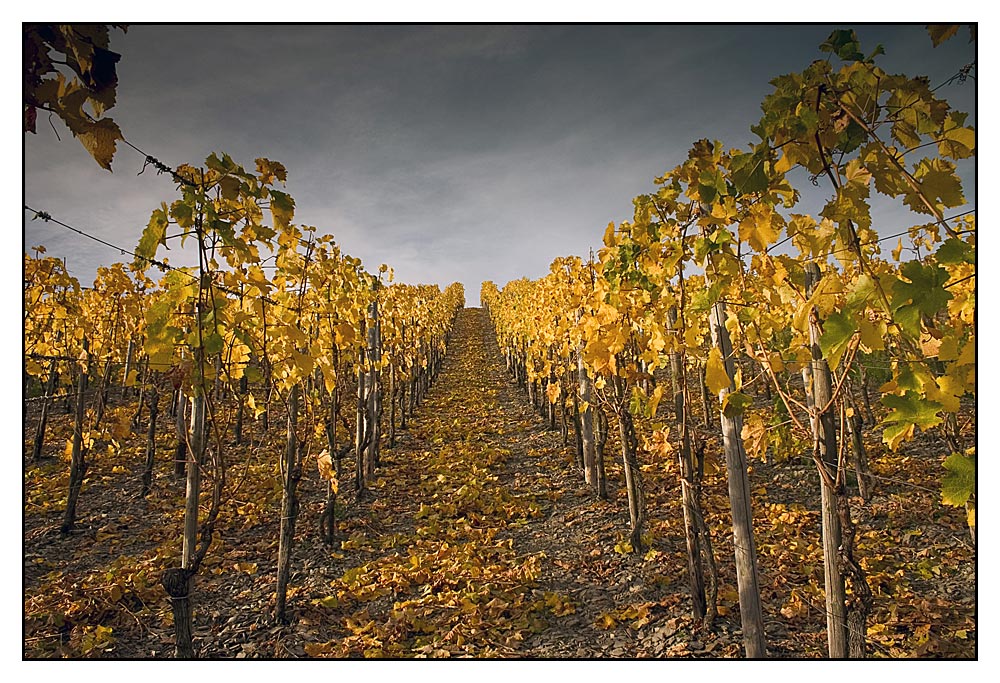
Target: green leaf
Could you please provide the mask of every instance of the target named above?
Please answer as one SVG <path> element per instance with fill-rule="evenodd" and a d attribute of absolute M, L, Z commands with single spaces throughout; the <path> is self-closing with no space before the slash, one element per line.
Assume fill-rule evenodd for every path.
<path fill-rule="evenodd" d="M 136 257 L 136 265 L 145 270 L 148 265 L 147 259 L 151 259 L 155 257 L 158 248 L 161 244 L 165 244 L 165 235 L 168 224 L 167 206 L 163 204 L 161 208 L 154 210 L 148 223 L 141 236 L 135 251 Z"/>
<path fill-rule="evenodd" d="M 942 479 L 942 502 L 947 505 L 958 507 L 964 506 L 975 491 L 976 467 L 974 457 L 968 457 L 954 452 L 943 461 L 944 468 L 949 472 Z"/>
<path fill-rule="evenodd" d="M 171 204 L 169 212 L 171 217 L 176 221 L 178 226 L 185 230 L 194 225 L 194 208 L 183 200 L 177 200 Z"/>
<path fill-rule="evenodd" d="M 709 288 L 698 291 L 692 295 L 692 300 L 691 304 L 693 312 L 702 312 L 706 311 L 714 305 L 721 297 L 724 284 L 721 282 L 714 282 Z"/>
<path fill-rule="evenodd" d="M 693 254 L 696 263 L 703 264 L 706 257 L 714 248 L 713 243 L 708 239 L 700 236 L 695 238 Z"/>
<path fill-rule="evenodd" d="M 324 607 L 331 608 L 335 608 L 340 606 L 340 603 L 336 595 L 331 595 L 319 599 L 315 602 Z"/>
<path fill-rule="evenodd" d="M 924 398 L 914 391 L 906 391 L 904 395 L 886 394 L 881 398 L 881 402 L 892 411 L 884 420 L 884 424 L 892 424 L 913 425 L 919 427 L 922 431 L 941 423 L 942 419 L 939 414 L 943 407 L 941 403 Z"/>
<path fill-rule="evenodd" d="M 913 173 L 918 182 L 923 195 L 940 211 L 965 204 L 961 181 L 955 172 L 955 165 L 943 159 L 923 159 L 917 166 Z M 934 213 L 927 208 L 922 199 L 916 192 L 911 191 L 906 193 L 904 203 L 916 212 L 927 214 Z"/>
<path fill-rule="evenodd" d="M 831 368 L 836 369 L 842 356 L 854 334 L 858 329 L 854 316 L 846 315 L 842 312 L 837 311 L 830 314 L 823 324 L 823 333 L 819 341 L 821 349 Z"/>
<path fill-rule="evenodd" d="M 830 52 L 837 55 L 841 59 L 845 61 L 862 61 L 864 57 L 860 50 L 860 43 L 854 30 L 835 30 L 830 35 L 826 41 L 820 46 L 820 50 L 826 52 Z"/>
<path fill-rule="evenodd" d="M 940 246 L 935 254 L 936 259 L 939 264 L 975 263 L 975 251 L 974 247 L 961 239 L 952 237 L 948 239 Z"/>
<path fill-rule="evenodd" d="M 210 356 L 214 356 L 222 352 L 224 345 L 224 339 L 217 333 L 213 332 L 203 338 L 203 347 L 206 354 Z"/>
<path fill-rule="evenodd" d="M 732 418 L 742 414 L 753 404 L 753 398 L 741 392 L 733 392 L 726 395 L 722 403 L 722 411 L 725 416 Z"/>
<path fill-rule="evenodd" d="M 850 288 L 847 298 L 847 308 L 857 310 L 876 297 L 876 287 L 877 283 L 872 277 L 867 274 L 861 274 Z"/>
<path fill-rule="evenodd" d="M 900 266 L 900 272 L 909 282 L 898 280 L 893 288 L 892 303 L 894 310 L 894 317 L 909 334 L 919 334 L 920 326 L 920 313 L 933 316 L 946 307 L 947 303 L 954 296 L 943 287 L 950 278 L 948 271 L 938 265 L 925 265 L 917 261 L 909 261 Z"/>
<path fill-rule="evenodd" d="M 921 323 L 922 317 L 918 305 L 914 304 L 909 304 L 899 307 L 893 314 L 893 319 L 900 327 L 905 332 L 913 338 L 919 338 L 921 330 Z"/>
<path fill-rule="evenodd" d="M 753 154 L 738 154 L 732 157 L 730 163 L 732 180 L 739 194 L 749 194 L 767 191 L 769 183 L 765 170 L 766 148 Z"/>
<path fill-rule="evenodd" d="M 229 155 L 223 153 L 223 158 L 220 160 L 216 154 L 212 153 L 206 160 L 206 166 L 210 169 L 217 171 L 224 174 L 237 170 L 239 167 Z"/>
<path fill-rule="evenodd" d="M 274 221 L 275 227 L 279 229 L 288 227 L 294 214 L 295 201 L 290 195 L 271 189 L 270 194 L 271 199 L 270 206 Z"/>

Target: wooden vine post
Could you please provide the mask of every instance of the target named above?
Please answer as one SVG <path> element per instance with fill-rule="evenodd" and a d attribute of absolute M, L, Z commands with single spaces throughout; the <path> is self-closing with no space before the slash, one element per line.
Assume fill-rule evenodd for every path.
<path fill-rule="evenodd" d="M 201 467 L 204 459 L 205 443 L 205 399 L 203 387 L 195 387 L 195 394 L 191 401 L 191 420 L 188 440 L 190 444 L 186 466 L 186 491 L 182 545 L 181 567 L 165 570 L 160 581 L 170 597 L 175 629 L 175 657 L 181 659 L 194 658 L 193 635 L 193 612 L 190 595 L 194 576 L 200 563 L 197 548 L 198 515 L 201 485 Z M 195 348 L 196 363 L 203 360 L 201 349 Z M 183 416 L 183 405 L 178 405 L 178 414 Z"/>
<path fill-rule="evenodd" d="M 185 414 L 186 402 L 183 389 L 180 385 L 179 380 L 175 390 L 174 401 L 174 428 L 177 440 L 173 455 L 174 469 L 173 474 L 175 479 L 179 481 L 184 477 L 187 458 L 187 444 Z"/>
<path fill-rule="evenodd" d="M 820 345 L 822 329 L 817 308 L 813 306 L 809 315 L 810 347 L 812 358 L 808 373 L 803 372 L 807 396 L 811 393 L 811 424 L 813 432 L 814 460 L 820 474 L 822 538 L 824 562 L 825 596 L 828 639 L 828 653 L 831 658 L 846 658 L 848 654 L 846 600 L 845 582 L 838 558 L 842 541 L 842 531 L 838 513 L 837 486 L 840 471 L 838 454 L 835 415 L 832 403 L 832 381 L 828 363 L 824 357 Z M 820 269 L 814 261 L 805 265 L 807 296 L 811 296 L 821 278 Z"/>
<path fill-rule="evenodd" d="M 356 375 L 357 383 L 355 410 L 356 417 L 355 424 L 355 490 L 358 497 L 362 497 L 366 490 L 366 468 L 365 457 L 367 450 L 366 434 L 368 434 L 366 388 L 368 374 L 364 366 L 364 351 L 360 360 Z"/>
<path fill-rule="evenodd" d="M 622 454 L 622 459 L 627 493 L 630 524 L 630 534 L 629 541 L 634 552 L 639 552 L 642 547 L 642 536 L 645 523 L 645 514 L 644 493 L 641 470 L 637 460 L 638 442 L 633 416 L 630 411 L 629 402 L 630 393 L 627 381 L 617 374 L 612 377 L 614 392 L 613 408 L 618 419 Z"/>
<path fill-rule="evenodd" d="M 182 549 L 182 567 L 187 568 L 192 565 L 197 541 L 199 499 L 201 488 L 201 471 L 204 460 L 205 442 L 205 397 L 203 391 L 197 391 L 191 401 L 192 406 L 189 438 L 190 448 L 186 471 L 186 492 Z"/>
<path fill-rule="evenodd" d="M 87 387 L 87 377 L 89 365 L 88 340 L 85 336 L 83 340 L 83 350 L 87 359 L 85 363 L 78 368 L 78 379 L 72 442 L 69 488 L 67 503 L 60 529 L 61 534 L 68 534 L 75 527 L 77 503 L 88 465 L 85 458 L 86 449 L 83 443 L 83 426 L 85 410 L 85 394 Z"/>
<path fill-rule="evenodd" d="M 298 455 L 297 431 L 297 420 L 299 409 L 300 387 L 297 383 L 291 387 L 288 405 L 286 443 L 282 458 L 283 492 L 282 496 L 276 585 L 275 621 L 279 623 L 287 623 L 286 603 L 287 599 L 287 589 L 290 577 L 291 551 L 293 543 L 298 503 L 296 493 L 297 482 L 301 474 L 301 466 Z"/>
<path fill-rule="evenodd" d="M 156 445 L 155 439 L 159 397 L 155 386 L 150 386 L 140 400 L 147 402 L 150 412 L 147 434 L 146 458 L 142 478 L 141 496 L 146 497 L 151 492 Z"/>
<path fill-rule="evenodd" d="M 378 302 L 373 299 L 367 307 L 367 319 L 365 323 L 365 345 L 357 374 L 358 380 L 355 440 L 356 462 L 356 475 L 355 488 L 360 498 L 367 490 L 368 483 L 373 479 L 378 457 L 378 440 L 380 436 L 379 413 L 382 408 L 381 396 L 376 396 L 380 390 L 379 366 L 381 359 L 380 327 L 378 317 Z M 377 279 L 372 287 L 377 287 Z"/>
<path fill-rule="evenodd" d="M 578 372 L 581 434 L 585 482 L 597 492 L 599 491 L 598 481 L 599 483 L 598 463 L 594 433 L 594 398 L 592 388 L 592 383 L 582 357 L 582 343 L 578 353 Z"/>
<path fill-rule="evenodd" d="M 752 526 L 751 494 L 747 468 L 747 460 L 741 436 L 742 419 L 739 414 L 727 415 L 725 410 L 719 411 L 723 436 L 733 527 L 734 547 L 741 620 L 746 657 L 756 659 L 767 656 L 759 587 L 757 558 Z M 710 318 L 710 328 L 713 345 L 720 353 L 731 385 L 719 391 L 720 402 L 733 391 L 732 381 L 735 373 L 732 345 L 725 323 L 726 316 L 724 303 L 718 301 L 712 308 Z"/>
<path fill-rule="evenodd" d="M 41 460 L 51 398 L 53 396 L 58 377 L 57 360 L 54 358 L 50 361 L 51 365 L 41 404 L 41 411 L 37 425 L 36 430 L 32 453 L 32 460 L 35 461 Z M 27 406 L 27 400 L 23 403 Z"/>
<path fill-rule="evenodd" d="M 672 349 L 668 355 L 671 373 L 672 400 L 675 424 L 680 428 L 680 449 L 678 455 L 681 479 L 682 506 L 684 519 L 689 577 L 689 589 L 692 601 L 692 616 L 710 625 L 714 621 L 717 611 L 715 571 L 712 575 L 712 590 L 706 595 L 705 579 L 702 561 L 703 556 L 707 558 L 711 567 L 715 566 L 713 551 L 704 522 L 699 493 L 702 473 L 696 467 L 693 455 L 689 424 L 685 360 L 677 349 Z M 672 307 L 667 310 L 666 328 L 670 333 L 683 335 L 683 330 L 678 330 L 678 308 Z M 683 264 L 678 261 L 681 303 L 682 308 L 685 300 Z"/>
<path fill-rule="evenodd" d="M 297 432 L 303 380 L 298 377 L 289 389 L 287 408 L 286 431 L 286 442 L 280 468 L 283 478 L 276 584 L 276 594 L 274 618 L 278 624 L 288 624 L 287 603 L 287 589 L 290 578 L 292 550 L 294 546 L 295 528 L 299 510 L 298 485 L 301 479 L 304 459 L 308 444 L 308 429 L 305 438 L 300 439 Z M 306 294 L 310 261 L 313 255 L 314 244 L 310 239 L 299 276 L 297 304 L 294 309 L 297 317 L 301 321 L 304 311 L 304 299 Z M 309 347 L 304 345 L 296 349 L 296 355 L 308 357 Z M 310 375 L 310 368 L 303 369 L 296 363 L 296 370 L 302 370 L 302 375 Z M 289 252 L 296 253 L 293 247 Z M 311 332 L 307 338 L 312 338 Z"/>
<path fill-rule="evenodd" d="M 382 432 L 383 398 L 382 357 L 383 353 L 382 342 L 381 324 L 378 301 L 374 299 L 370 307 L 372 318 L 372 323 L 369 329 L 369 353 L 372 360 L 371 369 L 370 400 L 369 411 L 371 423 L 371 432 L 367 462 L 369 480 L 374 477 L 374 472 L 380 465 L 380 448 Z M 377 280 L 374 287 L 378 287 Z"/>

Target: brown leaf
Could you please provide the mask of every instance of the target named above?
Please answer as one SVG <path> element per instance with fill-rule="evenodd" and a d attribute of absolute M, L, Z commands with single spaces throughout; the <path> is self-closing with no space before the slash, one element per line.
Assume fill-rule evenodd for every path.
<path fill-rule="evenodd" d="M 106 170 L 111 171 L 111 162 L 116 150 L 116 141 L 123 139 L 119 127 L 111 118 L 105 118 L 94 122 L 86 126 L 77 136 L 80 141 L 95 160 Z"/>

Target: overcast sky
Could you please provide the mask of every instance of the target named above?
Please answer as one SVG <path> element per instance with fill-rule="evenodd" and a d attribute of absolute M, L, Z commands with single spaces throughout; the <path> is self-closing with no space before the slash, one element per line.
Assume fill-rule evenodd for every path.
<path fill-rule="evenodd" d="M 652 189 L 654 177 L 682 162 L 692 142 L 707 136 L 731 146 L 747 146 L 771 77 L 807 67 L 832 28 L 856 28 L 866 53 L 880 42 L 888 53 L 877 62 L 888 71 L 927 76 L 936 86 L 976 57 L 966 31 L 934 50 L 923 25 L 842 25 L 452 26 L 259 26 L 135 25 L 112 33 L 112 49 L 120 53 L 118 103 L 110 112 L 130 142 L 169 165 L 201 163 L 211 152 L 224 152 L 251 169 L 257 156 L 280 161 L 288 168 L 287 191 L 297 200 L 295 222 L 332 233 L 347 253 L 361 258 L 370 271 L 387 262 L 404 283 L 464 283 L 469 305 L 477 304 L 480 282 L 542 276 L 555 257 L 597 249 L 607 222 L 631 219 L 631 198 Z M 132 250 L 153 209 L 179 196 L 171 180 L 143 167 L 143 157 L 121 144 L 110 174 L 99 167 L 62 125 L 39 116 L 37 135 L 24 134 L 24 203 L 115 244 Z M 129 258 L 56 226 L 30 220 L 25 211 L 24 247 L 44 244 L 51 255 L 67 258 L 70 272 L 89 286 L 97 266 Z M 975 118 L 975 81 L 943 87 L 938 94 Z M 897 210 L 877 210 L 875 227 L 887 234 L 917 223 Z M 962 164 L 967 200 L 975 204 L 974 163 Z M 163 252 L 175 265 L 189 263 L 178 250 Z M 823 205 L 819 199 L 800 209 L 815 214 Z"/>

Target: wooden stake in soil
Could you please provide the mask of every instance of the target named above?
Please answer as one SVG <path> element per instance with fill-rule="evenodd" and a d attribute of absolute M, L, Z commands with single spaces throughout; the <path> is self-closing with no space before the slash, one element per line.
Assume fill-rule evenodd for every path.
<path fill-rule="evenodd" d="M 88 465 L 85 458 L 85 449 L 82 442 L 84 416 L 85 412 L 85 394 L 87 386 L 87 366 L 89 366 L 89 353 L 88 360 L 85 367 L 78 368 L 78 384 L 72 442 L 69 488 L 67 504 L 60 529 L 61 534 L 67 534 L 74 528 L 76 519 L 76 509 L 79 496 Z M 83 344 L 83 350 L 86 355 L 89 348 L 88 340 L 84 337 Z"/>
<path fill-rule="evenodd" d="M 182 547 L 182 568 L 193 568 L 197 537 L 201 481 L 201 469 L 204 461 L 205 443 L 205 396 L 200 387 L 192 400 L 190 440 L 190 456 L 187 462 L 187 471 L 184 528 Z"/>
<path fill-rule="evenodd" d="M 47 423 L 50 402 L 50 398 L 53 394 L 58 376 L 57 361 L 53 359 L 51 362 L 50 372 L 45 389 L 45 394 L 42 401 L 40 414 L 33 446 L 32 456 L 32 460 L 36 461 L 40 459 L 42 454 Z"/>
<path fill-rule="evenodd" d="M 582 354 L 578 354 L 578 376 L 580 400 L 580 421 L 584 471 L 586 483 L 599 493 L 598 461 L 594 433 L 594 400 L 591 380 L 582 359 Z"/>
<path fill-rule="evenodd" d="M 633 419 L 629 409 L 628 400 L 629 394 L 626 379 L 614 375 L 615 399 L 615 409 L 619 424 L 619 429 L 631 527 L 630 542 L 635 553 L 642 549 L 642 535 L 645 522 L 644 495 L 641 471 L 637 461 L 638 442 Z"/>
<path fill-rule="evenodd" d="M 845 584 L 838 560 L 842 539 L 841 525 L 838 513 L 836 483 L 839 479 L 839 461 L 835 417 L 832 404 L 832 382 L 829 366 L 823 356 L 819 341 L 822 332 L 816 307 L 810 313 L 810 343 L 812 356 L 810 384 L 806 384 L 806 391 L 812 393 L 812 410 L 815 414 L 812 420 L 813 437 L 818 453 L 816 464 L 820 471 L 822 536 L 824 553 L 824 573 L 829 657 L 834 658 L 846 658 L 848 653 L 846 598 Z M 807 295 L 811 296 L 821 277 L 819 267 L 810 261 L 805 267 Z"/>
<path fill-rule="evenodd" d="M 295 525 L 298 509 L 297 485 L 301 476 L 301 460 L 298 456 L 299 451 L 296 434 L 300 387 L 297 383 L 291 389 L 288 406 L 286 444 L 282 465 L 283 485 L 279 539 L 275 617 L 276 622 L 284 624 L 288 622 L 286 609 L 287 591 L 290 574 L 291 553 L 294 540 Z"/>
<path fill-rule="evenodd" d="M 155 444 L 156 424 L 158 412 L 158 394 L 154 386 L 152 386 L 147 389 L 144 399 L 148 405 L 150 413 L 147 435 L 147 443 L 145 465 L 142 477 L 142 483 L 141 496 L 145 497 L 150 493 L 154 466 L 156 443 Z"/>
<path fill-rule="evenodd" d="M 747 461 L 741 435 L 742 419 L 740 415 L 730 416 L 719 410 L 726 461 L 732 519 L 738 589 L 744 645 L 747 658 L 763 658 L 767 656 L 759 587 L 757 558 L 752 526 L 752 516 L 750 487 L 747 470 Z M 725 323 L 726 316 L 724 304 L 718 301 L 712 308 L 710 319 L 710 327 L 713 344 L 721 353 L 730 382 L 730 387 L 723 388 L 718 396 L 721 402 L 732 390 L 732 379 L 734 375 L 732 344 Z"/>
<path fill-rule="evenodd" d="M 187 456 L 187 434 L 185 418 L 185 406 L 187 402 L 185 399 L 182 388 L 177 387 L 175 394 L 175 408 L 174 412 L 175 422 L 175 430 L 177 441 L 175 448 L 173 461 L 174 463 L 174 478 L 178 480 L 182 479 L 185 473 Z"/>

